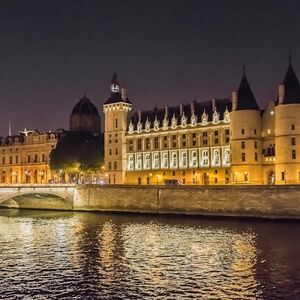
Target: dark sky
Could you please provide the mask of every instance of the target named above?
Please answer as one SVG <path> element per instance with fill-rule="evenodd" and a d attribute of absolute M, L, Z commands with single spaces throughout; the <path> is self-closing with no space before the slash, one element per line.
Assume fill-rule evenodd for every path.
<path fill-rule="evenodd" d="M 300 0 L 290 1 L 286 0 L 254 1 L 231 0 L 225 1 L 180 0 L 132 1 L 128 0 L 112 1 L 65 1 L 0 0 L 0 87 L 1 99 L 0 122 L 0 135 L 8 134 L 8 121 L 11 120 L 14 133 L 24 128 L 44 130 L 48 129 L 67 128 L 71 110 L 84 93 L 101 109 L 103 102 L 109 97 L 109 86 L 113 72 L 117 72 L 121 85 L 126 86 L 135 110 L 188 102 L 195 97 L 199 101 L 229 96 L 232 90 L 237 89 L 242 74 L 242 64 L 246 63 L 246 72 L 255 95 L 262 109 L 268 100 L 275 96 L 277 86 L 282 80 L 288 64 L 288 52 L 292 52 L 294 67 L 300 78 Z"/>

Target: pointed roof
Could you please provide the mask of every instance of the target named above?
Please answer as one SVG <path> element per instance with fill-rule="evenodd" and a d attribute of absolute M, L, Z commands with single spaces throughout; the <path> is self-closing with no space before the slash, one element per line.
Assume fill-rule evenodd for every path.
<path fill-rule="evenodd" d="M 114 72 L 113 75 L 112 79 L 112 83 L 120 85 L 119 84 L 119 82 L 118 81 L 116 72 Z"/>
<path fill-rule="evenodd" d="M 289 65 L 283 82 L 285 89 L 285 93 L 283 101 L 283 104 L 285 104 L 300 103 L 300 85 L 297 77 L 291 63 L 291 57 L 289 60 Z"/>
<path fill-rule="evenodd" d="M 260 110 L 255 98 L 251 89 L 248 81 L 245 74 L 245 66 L 243 66 L 243 75 L 239 86 L 238 93 L 238 101 L 237 105 L 236 110 Z"/>
<path fill-rule="evenodd" d="M 122 95 L 118 88 L 118 91 L 115 91 L 111 90 L 111 96 L 105 101 L 104 105 L 109 104 L 111 104 L 119 102 L 123 102 L 127 103 L 132 104 L 128 98 L 125 101 L 122 97 Z M 114 72 L 112 79 L 111 85 L 118 85 L 119 87 L 119 83 L 118 81 L 116 72 Z"/>

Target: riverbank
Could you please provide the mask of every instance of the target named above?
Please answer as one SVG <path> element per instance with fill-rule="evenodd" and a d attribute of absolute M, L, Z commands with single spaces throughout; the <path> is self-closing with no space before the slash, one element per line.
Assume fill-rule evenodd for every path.
<path fill-rule="evenodd" d="M 176 187 L 160 186 L 141 186 L 111 185 L 101 186 L 97 185 L 57 186 L 37 185 L 33 187 L 28 186 L 16 187 L 0 187 L 0 206 L 17 208 L 62 210 L 75 211 L 91 211 L 129 213 L 161 214 L 194 215 L 233 217 L 242 217 L 284 219 L 300 219 L 300 186 L 296 185 L 272 186 L 230 186 L 180 186 Z"/>
<path fill-rule="evenodd" d="M 199 215 L 218 216 L 268 218 L 293 219 L 300 219 L 300 186 L 292 185 L 287 186 L 208 186 L 204 187 L 184 186 L 177 187 L 157 186 L 105 186 L 101 187 L 93 186 L 77 186 L 74 196 L 74 210 L 95 211 L 149 213 L 168 214 Z"/>

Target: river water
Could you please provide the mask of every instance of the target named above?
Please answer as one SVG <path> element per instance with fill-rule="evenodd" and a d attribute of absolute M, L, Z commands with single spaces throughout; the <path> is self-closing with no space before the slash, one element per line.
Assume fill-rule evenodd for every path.
<path fill-rule="evenodd" d="M 300 222 L 283 222 L 211 219 L 197 217 L 161 217 L 138 215 L 123 215 L 19 210 L 9 210 L 1 209 L 0 214 L 0 299 L 232 299 L 300 299 Z"/>

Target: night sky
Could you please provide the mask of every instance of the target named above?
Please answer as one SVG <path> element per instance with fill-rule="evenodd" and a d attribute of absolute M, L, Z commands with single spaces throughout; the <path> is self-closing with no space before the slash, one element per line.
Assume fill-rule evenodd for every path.
<path fill-rule="evenodd" d="M 282 80 L 287 68 L 289 51 L 292 53 L 293 65 L 300 78 L 300 1 L 243 1 L 239 0 L 217 1 L 185 0 L 159 1 L 128 0 L 112 1 L 52 1 L 27 1 L 1 0 L 0 5 L 0 87 L 1 99 L 0 122 L 0 135 L 8 135 L 8 123 L 11 119 L 14 134 L 25 128 L 45 130 L 60 128 L 68 128 L 69 116 L 73 107 L 85 92 L 101 112 L 103 103 L 109 96 L 109 86 L 114 70 L 118 75 L 120 84 L 127 87 L 129 96 L 134 105 L 134 110 L 190 102 L 194 97 L 199 101 L 205 101 L 214 98 L 229 96 L 232 90 L 237 89 L 242 73 L 242 65 L 246 64 L 246 74 L 261 108 L 277 93 L 277 86 Z"/>

